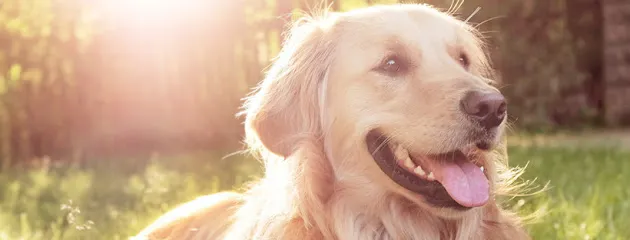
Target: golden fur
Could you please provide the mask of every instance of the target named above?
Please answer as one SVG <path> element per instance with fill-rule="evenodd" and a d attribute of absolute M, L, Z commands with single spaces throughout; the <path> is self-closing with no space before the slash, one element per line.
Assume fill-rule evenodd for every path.
<path fill-rule="evenodd" d="M 478 153 L 491 183 L 492 198 L 484 206 L 461 212 L 429 206 L 412 193 L 396 184 L 378 168 L 365 146 L 365 137 L 368 130 L 378 127 L 392 133 L 396 140 L 417 151 L 445 151 L 462 144 L 458 137 L 463 135 L 468 125 L 457 112 L 456 103 L 470 89 L 497 89 L 490 85 L 491 72 L 476 31 L 464 22 L 424 5 L 403 4 L 371 7 L 344 13 L 328 13 L 316 18 L 303 18 L 294 25 L 282 50 L 265 79 L 245 104 L 247 142 L 250 148 L 264 160 L 266 176 L 245 193 L 219 193 L 201 198 L 173 210 L 142 231 L 136 239 L 295 239 L 299 240 L 318 239 L 530 239 L 521 227 L 518 217 L 500 208 L 495 198 L 511 191 L 515 172 L 507 167 L 507 155 L 502 125 L 494 141 L 499 145 L 492 151 Z M 390 51 L 402 52 L 412 61 L 414 70 L 399 79 L 392 79 L 370 71 Z M 471 58 L 468 71 L 458 63 L 457 56 L 463 51 Z"/>

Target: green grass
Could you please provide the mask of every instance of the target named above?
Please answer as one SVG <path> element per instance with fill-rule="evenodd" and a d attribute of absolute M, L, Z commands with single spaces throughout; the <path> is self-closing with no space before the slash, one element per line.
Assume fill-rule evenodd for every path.
<path fill-rule="evenodd" d="M 191 200 L 198 196 L 236 187 L 251 179 L 259 174 L 259 165 L 252 161 L 236 156 L 221 161 L 222 154 L 197 153 L 165 158 L 155 156 L 144 158 L 117 159 L 113 161 L 99 158 L 92 166 L 82 168 L 50 165 L 36 169 L 16 169 L 9 173 L 0 174 L 0 240 L 9 239 L 41 240 L 78 239 L 94 240 L 103 239 L 127 239 L 162 213 L 182 202 Z"/>
<path fill-rule="evenodd" d="M 237 156 L 219 161 L 221 155 L 200 153 L 179 156 L 151 157 L 150 164 L 137 164 L 149 158 L 105 160 L 99 159 L 97 164 L 83 168 L 50 166 L 33 169 L 16 169 L 12 172 L 0 174 L 0 239 L 32 239 L 36 240 L 77 239 L 126 239 L 169 208 L 198 196 L 237 186 L 259 175 L 258 162 Z M 528 226 L 534 239 L 630 239 L 630 157 L 630 153 L 619 150 L 602 148 L 585 150 L 562 148 L 510 146 L 511 165 L 523 166 L 529 162 L 527 170 L 523 177 L 530 180 L 536 178 L 539 184 L 550 183 L 550 190 L 538 195 L 510 200 L 511 207 L 523 213 L 530 213 L 540 209 L 547 211 L 538 222 Z"/>
<path fill-rule="evenodd" d="M 539 183 L 549 182 L 550 189 L 538 195 L 516 201 L 515 207 L 524 204 L 520 207 L 523 212 L 532 212 L 536 209 L 546 209 L 547 213 L 543 215 L 539 222 L 530 226 L 530 231 L 536 239 L 630 239 L 630 152 L 609 148 L 600 148 L 580 149 L 576 148 L 510 147 L 510 154 L 511 164 L 524 165 L 529 161 L 529 165 L 523 179 L 532 179 L 537 178 Z"/>

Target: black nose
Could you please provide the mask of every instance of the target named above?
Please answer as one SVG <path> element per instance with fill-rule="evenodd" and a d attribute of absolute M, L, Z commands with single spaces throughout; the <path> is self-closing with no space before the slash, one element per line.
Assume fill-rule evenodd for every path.
<path fill-rule="evenodd" d="M 469 116 L 483 127 L 489 129 L 499 126 L 506 116 L 507 104 L 503 95 L 497 92 L 485 92 L 471 91 L 466 94 L 460 102 L 461 111 Z"/>

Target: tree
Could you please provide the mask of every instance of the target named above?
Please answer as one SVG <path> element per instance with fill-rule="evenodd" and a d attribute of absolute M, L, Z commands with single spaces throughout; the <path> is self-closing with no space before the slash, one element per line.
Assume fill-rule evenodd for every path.
<path fill-rule="evenodd" d="M 630 125 L 630 109 L 627 104 L 630 99 L 630 78 L 628 73 L 630 72 L 630 3 L 626 0 L 601 0 L 603 4 L 603 13 L 605 22 L 604 43 L 605 49 L 604 62 L 606 81 L 606 122 L 610 125 Z"/>
<path fill-rule="evenodd" d="M 603 12 L 601 0 L 573 0 L 566 3 L 567 9 L 567 16 L 568 29 L 572 36 L 577 69 L 584 73 L 584 78 L 582 84 L 582 89 L 587 101 L 588 107 L 594 110 L 594 117 L 599 118 L 605 116 L 605 80 L 603 74 L 603 33 Z M 592 119 L 601 121 L 604 119 Z"/>

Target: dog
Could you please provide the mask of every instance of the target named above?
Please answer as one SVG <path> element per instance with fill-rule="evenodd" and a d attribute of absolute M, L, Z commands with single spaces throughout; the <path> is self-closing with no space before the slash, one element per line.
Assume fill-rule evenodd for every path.
<path fill-rule="evenodd" d="M 245 193 L 223 192 L 199 198 L 172 210 L 140 232 L 135 239 L 290 239 L 414 239 L 418 240 L 453 239 L 530 239 L 520 217 L 500 207 L 497 197 L 515 192 L 514 181 L 518 171 L 507 167 L 506 134 L 507 102 L 492 80 L 494 75 L 479 32 L 468 23 L 427 5 L 399 4 L 373 6 L 341 13 L 325 12 L 316 16 L 304 17 L 293 24 L 281 51 L 257 89 L 247 98 L 244 105 L 246 141 L 250 150 L 264 161 L 265 175 Z"/>

